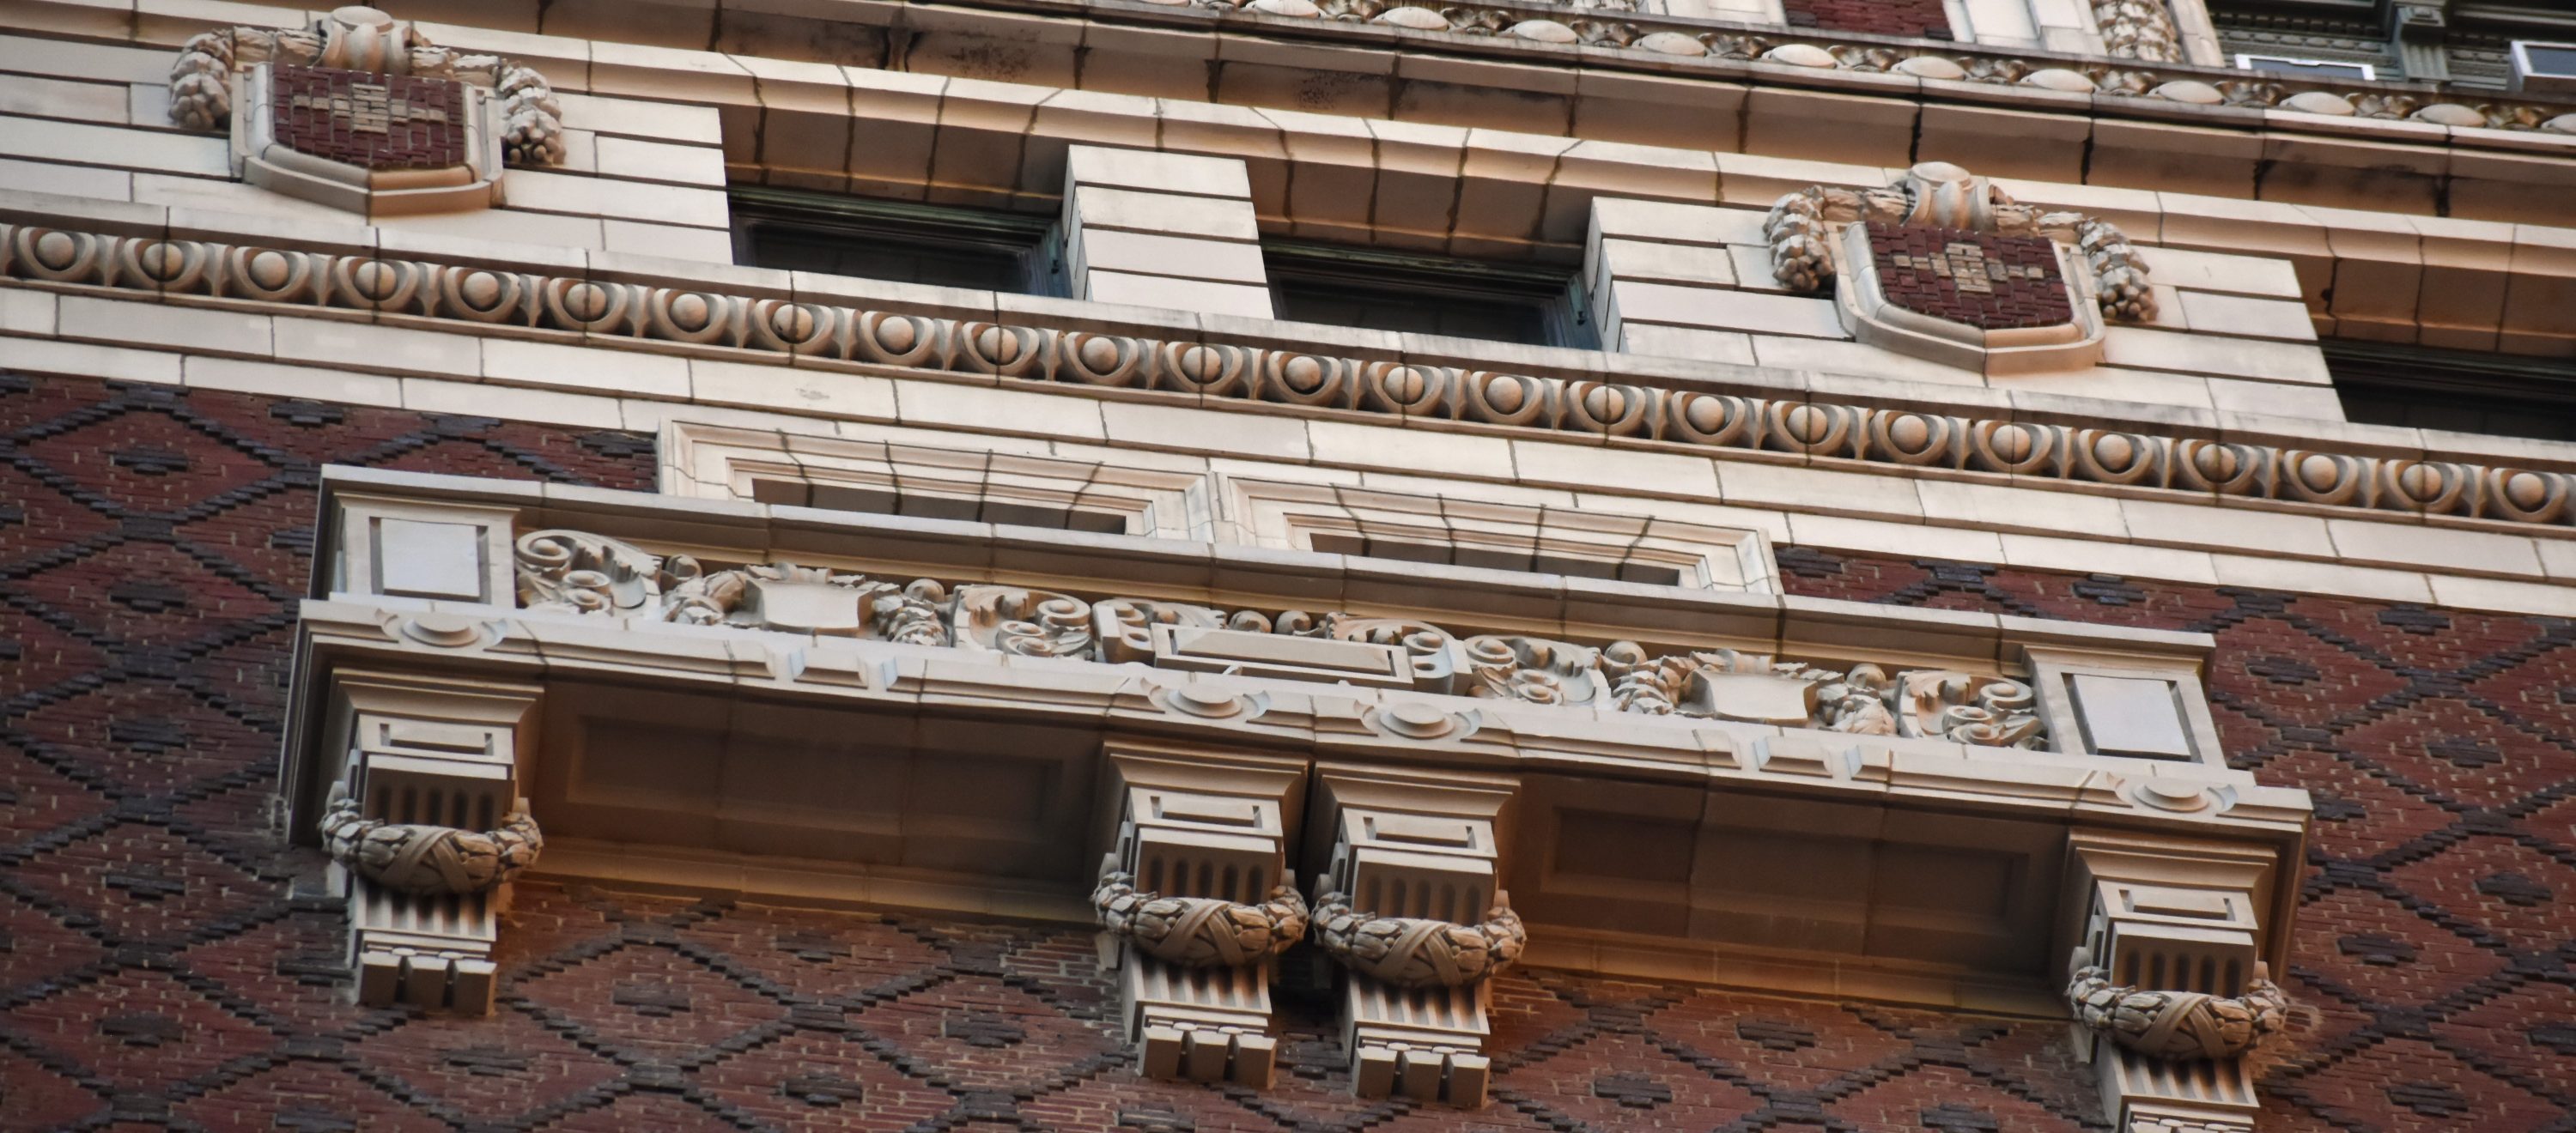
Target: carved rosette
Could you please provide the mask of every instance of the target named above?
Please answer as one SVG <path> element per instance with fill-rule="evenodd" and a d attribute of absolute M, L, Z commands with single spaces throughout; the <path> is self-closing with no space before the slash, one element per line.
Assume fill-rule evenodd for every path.
<path fill-rule="evenodd" d="M 2112 984 L 2106 968 L 2085 963 L 2075 970 L 2065 993 L 2079 1023 L 2122 1048 L 2156 1060 L 2181 1061 L 2240 1058 L 2286 1027 L 2288 1003 L 2285 993 L 2269 979 L 2260 964 L 2242 996 L 2221 997 L 2195 992 L 2148 990 Z"/>
<path fill-rule="evenodd" d="M 326 854 L 358 876 L 393 890 L 416 895 L 468 895 L 486 892 L 508 882 L 536 862 L 543 845 L 542 833 L 522 800 L 499 829 L 479 832 L 432 825 L 391 824 L 363 817 L 358 801 L 338 788 L 319 825 Z"/>
<path fill-rule="evenodd" d="M 1241 967 L 1275 958 L 1305 936 L 1310 921 L 1307 906 L 1296 890 L 1286 883 L 1273 887 L 1264 902 L 1255 905 L 1210 898 L 1168 896 L 1135 889 L 1133 875 L 1124 871 L 1106 872 L 1092 898 L 1103 929 L 1155 957 L 1186 967 Z"/>
<path fill-rule="evenodd" d="M 1480 924 L 1466 925 L 1438 920 L 1379 916 L 1354 910 L 1343 893 L 1326 893 L 1315 902 L 1312 933 L 1318 946 L 1344 966 L 1388 984 L 1406 988 L 1459 987 L 1479 982 L 1504 970 L 1519 959 L 1527 943 L 1526 929 L 1517 914 L 1499 899 Z"/>

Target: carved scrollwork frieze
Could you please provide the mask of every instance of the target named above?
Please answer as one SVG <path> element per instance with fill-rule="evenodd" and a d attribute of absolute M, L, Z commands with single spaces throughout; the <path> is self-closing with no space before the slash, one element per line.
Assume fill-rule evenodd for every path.
<path fill-rule="evenodd" d="M 326 854 L 358 876 L 396 891 L 416 895 L 468 895 L 487 892 L 508 882 L 535 863 L 543 846 L 543 835 L 522 801 L 494 831 L 472 831 L 437 825 L 389 823 L 364 817 L 359 801 L 337 788 L 319 826 Z"/>
<path fill-rule="evenodd" d="M 1461 987 L 1487 979 L 1517 962 L 1526 946 L 1528 934 L 1520 918 L 1498 894 L 1496 904 L 1486 911 L 1484 921 L 1471 925 L 1419 918 L 1387 917 L 1354 910 L 1347 895 L 1327 892 L 1318 898 L 1313 909 L 1313 939 L 1325 953 L 1352 970 L 1400 988 Z"/>
<path fill-rule="evenodd" d="M 1163 654 L 1153 631 L 1165 627 L 1311 638 L 1378 646 L 1398 659 L 1413 691 L 1561 706 L 1828 729 L 1849 734 L 1914 737 L 1993 747 L 2044 748 L 2047 734 L 2030 685 L 2008 678 L 1943 670 L 1888 672 L 1871 663 L 1830 669 L 1727 649 L 1655 656 L 1633 641 L 1597 647 L 1518 634 L 1459 635 L 1428 622 L 1330 612 L 1237 610 L 1129 597 L 1087 598 L 1025 587 L 890 580 L 791 563 L 759 564 L 712 570 L 687 555 L 658 556 L 628 543 L 583 532 L 551 529 L 526 533 L 515 542 L 520 605 L 534 611 L 824 634 L 1051 658 L 1153 665 Z"/>
<path fill-rule="evenodd" d="M 1114 870 L 1104 875 L 1092 899 L 1103 928 L 1152 956 L 1186 967 L 1240 967 L 1273 959 L 1306 936 L 1310 916 L 1305 901 L 1291 884 L 1274 885 L 1262 903 L 1250 904 L 1203 897 L 1176 897 L 1135 889 L 1133 874 Z"/>

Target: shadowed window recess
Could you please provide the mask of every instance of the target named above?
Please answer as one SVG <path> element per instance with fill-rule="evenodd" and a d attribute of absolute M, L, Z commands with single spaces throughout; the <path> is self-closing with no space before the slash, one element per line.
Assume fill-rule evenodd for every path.
<path fill-rule="evenodd" d="M 2444 350 L 2403 345 L 2331 341 L 2322 345 L 2334 386 L 2350 422 L 2548 440 L 2576 440 L 2576 362 L 2479 352 Z"/>
<path fill-rule="evenodd" d="M 1052 213 L 1029 214 L 776 189 L 735 187 L 730 192 L 737 262 L 748 266 L 1011 293 L 1058 294 L 1062 291 Z"/>

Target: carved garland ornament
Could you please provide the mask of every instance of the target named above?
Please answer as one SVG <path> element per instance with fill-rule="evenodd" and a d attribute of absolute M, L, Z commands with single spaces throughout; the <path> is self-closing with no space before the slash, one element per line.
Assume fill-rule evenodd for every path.
<path fill-rule="evenodd" d="M 2116 1045 L 2148 1057 L 2169 1061 L 2241 1058 L 2287 1025 L 2288 1001 L 2284 991 L 2267 978 L 2265 966 L 2259 964 L 2242 997 L 2219 997 L 2197 992 L 2147 990 L 2111 984 L 2107 969 L 2091 964 L 2080 950 L 2066 994 L 2079 1024 L 2110 1039 Z"/>
<path fill-rule="evenodd" d="M 1878 407 L 1560 379 L 1196 341 L 1161 341 L 1034 326 L 961 321 L 822 304 L 408 260 L 0 224 L 0 276 L 48 283 L 125 289 L 162 298 L 205 298 L 450 320 L 464 331 L 495 324 L 579 333 L 586 345 L 613 348 L 623 339 L 755 350 L 1012 382 L 1071 384 L 1303 407 L 1314 410 L 1545 431 L 1915 468 L 1991 472 L 2119 487 L 2560 526 L 2576 521 L 2576 477 L 2557 470 L 2377 456 Z"/>
<path fill-rule="evenodd" d="M 1520 959 L 1527 942 L 1526 929 L 1517 914 L 1499 899 L 1478 925 L 1463 925 L 1441 920 L 1389 917 L 1354 911 L 1346 895 L 1326 892 L 1314 906 L 1314 938 L 1318 946 L 1347 968 L 1399 987 L 1457 987 L 1478 982 L 1502 971 Z"/>
<path fill-rule="evenodd" d="M 2042 748 L 2047 740 L 2032 688 L 2018 680 L 1943 670 L 1887 671 L 1867 663 L 1836 671 L 1727 649 L 1653 657 L 1633 641 L 1600 648 L 1519 635 L 1457 636 L 1429 622 L 1293 610 L 1271 613 L 1117 597 L 1096 600 L 1016 586 L 947 584 L 923 578 L 903 584 L 786 562 L 711 571 L 690 555 L 658 556 L 621 541 L 578 531 L 551 529 L 526 533 L 515 540 L 517 591 L 522 607 L 538 612 L 646 618 L 680 624 L 733 626 L 1112 663 L 1151 662 L 1157 657 L 1150 626 L 1170 624 L 1369 643 L 1397 648 L 1409 662 L 1415 691 L 1578 707 L 1598 704 L 1621 711 L 1815 727 L 1853 734 L 1928 738 L 1981 746 Z"/>
<path fill-rule="evenodd" d="M 1252 905 L 1210 898 L 1172 897 L 1135 889 L 1133 875 L 1122 870 L 1105 873 L 1092 899 L 1103 928 L 1151 955 L 1185 967 L 1240 967 L 1278 956 L 1306 935 L 1309 921 L 1307 905 L 1293 886 L 1284 883 L 1272 888 L 1263 904 Z"/>
<path fill-rule="evenodd" d="M 337 786 L 319 826 L 327 856 L 359 876 L 394 890 L 415 895 L 468 895 L 486 892 L 506 883 L 536 862 L 543 845 L 542 833 L 522 801 L 496 830 L 475 832 L 441 826 L 393 824 L 363 817 L 359 802 Z"/>

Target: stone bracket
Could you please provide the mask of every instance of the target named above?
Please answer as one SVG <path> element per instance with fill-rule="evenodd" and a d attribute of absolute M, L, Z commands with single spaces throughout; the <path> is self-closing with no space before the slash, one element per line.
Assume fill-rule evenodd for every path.
<path fill-rule="evenodd" d="M 1517 778 L 1325 764 L 1318 768 L 1316 819 L 1309 839 L 1331 838 L 1317 890 L 1348 894 L 1353 907 L 1380 916 L 1474 925 L 1508 898 L 1500 891 L 1502 828 L 1519 785 Z M 1354 970 L 1343 973 L 1344 1038 L 1351 1055 L 1355 1091 L 1362 1097 L 1400 1097 L 1473 1109 L 1485 1105 L 1491 1065 L 1482 1048 L 1489 1031 L 1490 983 L 1483 979 L 1456 985 L 1403 986 Z"/>
<path fill-rule="evenodd" d="M 541 695 L 535 686 L 344 669 L 333 675 L 322 722 L 325 752 L 338 753 L 339 767 L 313 769 L 317 782 L 342 784 L 364 818 L 415 827 L 484 830 L 500 826 L 522 803 L 518 769 Z M 414 892 L 398 890 L 335 863 L 331 882 L 349 900 L 349 954 L 356 968 L 358 1001 L 371 1006 L 402 1004 L 469 1015 L 488 1014 L 495 989 L 494 943 L 509 893 L 507 884 L 477 892 Z M 310 809 L 297 819 L 298 837 L 309 833 Z"/>
<path fill-rule="evenodd" d="M 1109 743 L 1103 806 L 1115 810 L 1102 875 L 1128 875 L 1137 891 L 1160 897 L 1206 899 L 1259 908 L 1277 886 L 1291 886 L 1286 841 L 1304 801 L 1306 775 L 1302 761 L 1112 739 Z M 1276 1044 L 1271 1034 L 1270 984 L 1276 972 L 1275 953 L 1239 963 L 1188 963 L 1153 954 L 1138 941 L 1104 933 L 1104 956 L 1117 970 L 1124 1017 L 1146 1076 L 1267 1088 L 1273 1080 Z M 1231 931 L 1221 924 L 1206 931 Z"/>

